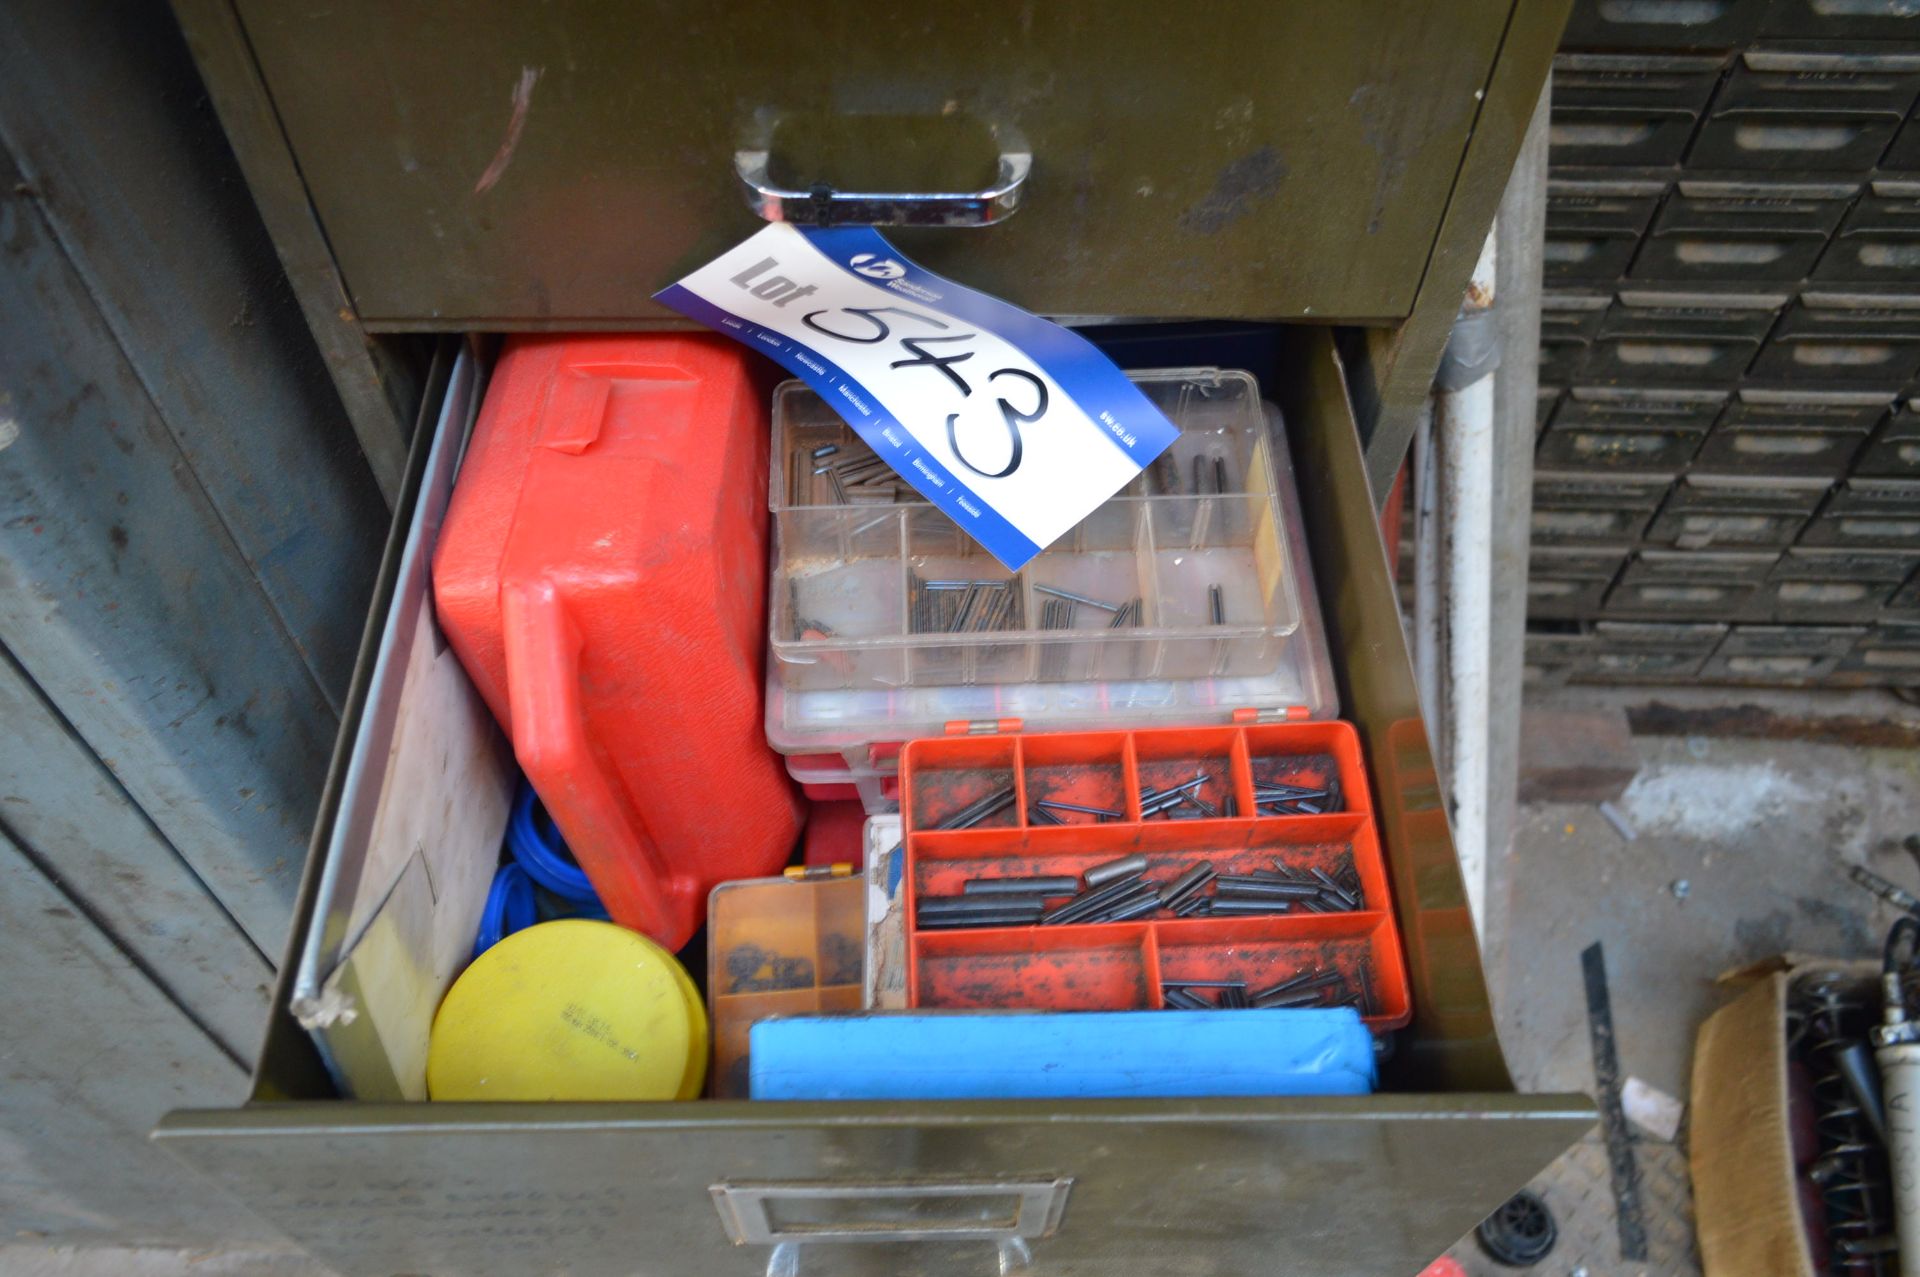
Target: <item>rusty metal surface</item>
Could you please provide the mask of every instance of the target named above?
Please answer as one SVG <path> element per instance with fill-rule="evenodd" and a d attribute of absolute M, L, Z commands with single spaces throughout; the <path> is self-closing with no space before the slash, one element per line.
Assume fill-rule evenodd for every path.
<path fill-rule="evenodd" d="M 1178 7 L 982 4 L 916 9 L 909 21 L 831 5 L 805 15 L 760 0 L 719 10 L 681 0 L 636 4 L 581 0 L 537 7 L 500 3 L 437 12 L 364 0 L 315 8 L 238 0 L 245 36 L 360 319 L 373 329 L 521 328 L 664 321 L 650 294 L 758 227 L 734 179 L 733 153 L 762 110 L 776 117 L 773 159 L 799 187 L 966 189 L 992 173 L 987 127 L 1012 125 L 1031 143 L 1035 161 L 1019 214 L 987 230 L 903 232 L 899 245 L 927 265 L 1041 312 L 1072 315 L 1398 318 L 1412 306 L 1513 0 L 1410 4 L 1387 0 L 1242 0 L 1194 13 Z M 231 130 L 242 126 L 226 104 L 237 67 L 202 56 Z M 842 137 L 848 119 L 869 124 L 856 147 Z M 208 2 L 181 4 L 191 29 Z"/>

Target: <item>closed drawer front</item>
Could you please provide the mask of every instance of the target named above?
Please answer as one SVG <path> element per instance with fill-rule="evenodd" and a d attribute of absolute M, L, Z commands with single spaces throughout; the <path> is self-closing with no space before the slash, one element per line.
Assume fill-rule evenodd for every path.
<path fill-rule="evenodd" d="M 1769 575 L 1770 580 L 1863 582 L 1891 587 L 1901 584 L 1920 566 L 1920 554 L 1873 550 L 1794 547 L 1782 556 Z"/>
<path fill-rule="evenodd" d="M 1646 230 L 1667 187 L 1665 179 L 1550 178 L 1548 182 L 1546 225 L 1550 235 L 1555 232 L 1595 232 L 1635 239 Z"/>
<path fill-rule="evenodd" d="M 1865 430 L 1784 429 L 1771 427 L 1720 425 L 1708 436 L 1695 461 L 1703 469 L 1840 478 L 1866 438 Z"/>
<path fill-rule="evenodd" d="M 1807 519 L 1803 514 L 1698 510 L 1670 510 L 1662 513 L 1647 530 L 1648 539 L 1678 547 L 1698 549 L 1733 546 L 1785 546 L 1792 543 Z"/>
<path fill-rule="evenodd" d="M 1611 583 L 1606 578 L 1569 577 L 1530 573 L 1527 582 L 1527 616 L 1544 619 L 1579 619 L 1595 615 L 1600 609 Z"/>
<path fill-rule="evenodd" d="M 1869 430 L 1882 420 L 1892 401 L 1889 393 L 1793 388 L 1742 387 L 1728 404 L 1720 424 L 1789 429 L 1803 428 Z"/>
<path fill-rule="evenodd" d="M 1704 430 L 1690 429 L 1650 430 L 1571 425 L 1551 426 L 1542 437 L 1537 457 L 1541 464 L 1579 468 L 1663 469 L 1683 467 L 1694 457 L 1706 436 Z"/>
<path fill-rule="evenodd" d="M 1763 6 L 1759 29 L 1761 36 L 1804 39 L 1899 41 L 1920 39 L 1920 10 L 1906 0 L 1774 0 Z"/>
<path fill-rule="evenodd" d="M 1831 672 L 1865 632 L 1863 627 L 1801 626 L 1735 626 L 1702 672 L 1705 677 L 1761 681 L 1773 678 L 1794 680 L 1817 679 Z"/>
<path fill-rule="evenodd" d="M 1575 5 L 1562 41 L 1563 47 L 1605 49 L 1627 47 L 1670 49 L 1732 49 L 1746 44 L 1760 28 L 1772 0 L 1583 0 Z"/>
<path fill-rule="evenodd" d="M 1565 508 L 1645 510 L 1649 512 L 1658 507 L 1672 485 L 1673 475 L 1667 472 L 1597 475 L 1592 473 L 1544 469 L 1536 472 L 1534 490 L 1537 503 Z"/>
<path fill-rule="evenodd" d="M 1541 296 L 1541 330 L 1543 339 L 1563 340 L 1572 339 L 1589 339 L 1599 332 L 1612 302 L 1611 294 L 1604 292 L 1548 292 Z"/>
<path fill-rule="evenodd" d="M 1855 478 L 1842 484 L 1819 516 L 1808 527 L 1802 540 L 1809 545 L 1856 546 L 1882 546 L 1890 548 L 1920 548 L 1920 481 L 1911 480 Z"/>
<path fill-rule="evenodd" d="M 1672 624 L 1601 621 L 1594 626 L 1595 643 L 1586 673 L 1606 680 L 1642 677 L 1685 677 L 1697 674 L 1728 631 L 1727 625 L 1710 623 Z"/>
<path fill-rule="evenodd" d="M 1546 279 L 1555 283 L 1604 282 L 1616 279 L 1626 274 L 1639 243 L 1638 236 L 1597 231 L 1559 230 L 1548 228 L 1543 246 L 1543 271 Z"/>
<path fill-rule="evenodd" d="M 1677 163 L 1686 151 L 1699 118 L 1695 111 L 1658 108 L 1611 108 L 1560 106 L 1557 87 L 1550 120 L 1550 162 L 1556 165 L 1654 166 Z"/>
<path fill-rule="evenodd" d="M 1553 66 L 1553 104 L 1556 111 L 1563 106 L 1593 108 L 1667 108 L 1697 113 L 1705 107 L 1717 84 L 1726 61 L 1719 56 L 1575 52 L 1556 55 Z"/>
<path fill-rule="evenodd" d="M 1605 610 L 1610 615 L 1636 616 L 1640 615 L 1725 616 L 1735 613 L 1760 590 L 1760 583 L 1652 580 L 1631 582 L 1623 580 L 1606 597 Z"/>
<path fill-rule="evenodd" d="M 1669 337 L 1613 335 L 1596 339 L 1578 373 L 1596 379 L 1689 382 L 1729 385 L 1739 380 L 1760 349 L 1760 338 L 1737 337 Z"/>
<path fill-rule="evenodd" d="M 1338 6 L 1250 5 L 1208 22 L 1171 6 L 1096 13 L 1074 5 L 1027 6 L 1004 0 L 918 10 L 909 22 L 827 5 L 795 24 L 791 8 L 758 0 L 725 6 L 562 3 L 499 6 L 479 22 L 447 23 L 407 6 L 235 0 L 247 46 L 358 316 L 375 329 L 544 328 L 676 319 L 649 296 L 760 227 L 735 174 L 738 153 L 764 150 L 775 184 L 795 190 L 970 192 L 994 185 L 997 159 L 1017 142 L 1033 157 L 1016 214 L 982 231 L 903 228 L 896 241 L 916 261 L 1041 314 L 1397 318 L 1409 312 L 1512 10 L 1486 2 L 1419 9 L 1380 0 Z"/>
<path fill-rule="evenodd" d="M 1920 273 L 1920 182 L 1875 181 L 1852 208 L 1814 272 L 1815 280 L 1909 285 Z"/>
<path fill-rule="evenodd" d="M 1574 547 L 1532 547 L 1529 553 L 1529 574 L 1534 575 L 1547 575 L 1596 579 L 1611 581 L 1625 563 L 1630 549 L 1624 544 L 1609 545 Z"/>
<path fill-rule="evenodd" d="M 1862 52 L 1835 46 L 1786 46 L 1745 50 L 1720 90 L 1688 156 L 1688 164 L 1702 168 L 1785 171 L 1861 170 L 1872 167 L 1891 141 L 1920 90 L 1920 58 L 1904 53 Z"/>
<path fill-rule="evenodd" d="M 1615 427 L 1702 428 L 1710 426 L 1720 415 L 1729 398 L 1725 390 L 1620 387 L 1575 387 L 1553 421 L 1555 425 L 1574 424 Z"/>
<path fill-rule="evenodd" d="M 1779 579 L 1766 582 L 1754 604 L 1757 616 L 1767 620 L 1820 622 L 1845 621 L 1867 621 L 1875 618 L 1895 587 L 1892 583 L 1854 580 L 1803 579 Z"/>
<path fill-rule="evenodd" d="M 1641 552 L 1626 569 L 1622 582 L 1643 583 L 1715 582 L 1720 583 L 1755 584 L 1767 580 L 1778 564 L 1780 556 L 1770 552 L 1695 552 L 1649 549 Z"/>
<path fill-rule="evenodd" d="M 1653 231 L 1632 267 L 1635 280 L 1725 282 L 1796 281 L 1811 271 L 1857 188 L 1853 183 L 1749 182 L 1681 182 L 1661 210 Z"/>
<path fill-rule="evenodd" d="M 1829 490 L 1828 482 L 1816 478 L 1727 476 L 1696 473 L 1687 477 L 1675 490 L 1666 508 L 1670 511 L 1714 511 L 1775 512 L 1805 515 L 1812 513 Z"/>
<path fill-rule="evenodd" d="M 1652 509 L 1630 510 L 1554 506 L 1537 501 L 1529 517 L 1533 540 L 1554 544 L 1601 544 L 1638 538 L 1647 528 L 1653 517 Z"/>
<path fill-rule="evenodd" d="M 1825 292 L 1808 292 L 1784 315 L 1752 368 L 1756 377 L 1851 383 L 1896 389 L 1920 373 L 1920 295 Z"/>

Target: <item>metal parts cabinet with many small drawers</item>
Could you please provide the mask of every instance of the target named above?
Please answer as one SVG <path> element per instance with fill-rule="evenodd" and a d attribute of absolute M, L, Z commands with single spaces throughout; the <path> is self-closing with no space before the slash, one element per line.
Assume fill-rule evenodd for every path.
<path fill-rule="evenodd" d="M 929 265 L 1053 315 L 1309 321 L 1264 329 L 1257 360 L 1206 343 L 1188 363 L 1250 366 L 1281 411 L 1294 464 L 1343 713 L 1362 735 L 1410 971 L 1414 1013 L 1370 1098 L 885 1104 L 417 1105 L 343 1100 L 289 1010 L 286 970 L 248 1104 L 168 1117 L 159 1140 L 323 1259 L 348 1273 L 911 1273 L 1180 1271 L 1319 1274 L 1416 1271 L 1589 1127 L 1584 1097 L 1516 1095 L 1499 1050 L 1472 925 L 1414 689 L 1372 499 L 1396 467 L 1541 84 L 1564 8 L 1558 4 L 1249 3 L 1186 11 L 988 4 L 880 21 L 843 6 L 794 15 L 771 7 L 573 4 L 439 18 L 366 2 L 300 12 L 251 0 L 180 0 L 175 8 L 398 521 L 442 495 L 422 479 L 432 435 L 468 424 L 434 392 L 406 443 L 419 386 L 470 404 L 490 331 L 639 328 L 673 323 L 648 297 L 757 225 L 749 202 L 803 216 L 847 189 L 975 192 L 907 200 L 981 212 L 997 173 L 1025 172 L 1016 218 L 973 231 L 902 229 L 901 247 Z M 329 846 L 352 741 L 384 712 L 369 690 L 371 645 L 363 652 L 313 845 Z M 453 377 L 425 375 L 417 352 L 439 334 L 469 336 Z M 293 927 L 295 945 L 313 928 L 325 856 L 314 853 Z M 376 595 L 372 637 L 394 598 L 402 538 L 395 536 Z"/>
<path fill-rule="evenodd" d="M 1614 567 L 1603 582 L 1599 561 L 1544 554 L 1530 590 L 1531 675 L 1553 681 L 1695 680 L 1864 686 L 1917 684 L 1914 664 L 1885 655 L 1904 650 L 1920 556 L 1920 458 L 1911 403 L 1920 381 L 1920 10 L 1900 3 L 1832 6 L 1805 0 L 1650 1 L 1630 6 L 1580 0 L 1555 63 L 1541 367 L 1544 386 L 1534 518 L 1536 542 L 1578 535 L 1610 545 Z M 1703 661 L 1697 633 L 1675 634 L 1663 660 L 1624 659 L 1603 623 L 1732 625 Z M 1653 475 L 1612 513 L 1568 506 L 1578 474 Z M 1772 632 L 1823 621 L 1860 626 L 1837 634 Z M 1851 640 L 1860 656 L 1831 651 Z"/>

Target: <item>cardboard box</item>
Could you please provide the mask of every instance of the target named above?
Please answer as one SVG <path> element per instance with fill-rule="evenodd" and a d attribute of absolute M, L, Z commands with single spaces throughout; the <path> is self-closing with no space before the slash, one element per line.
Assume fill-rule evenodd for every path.
<path fill-rule="evenodd" d="M 1721 983 L 1748 985 L 1742 995 L 1707 1019 L 1698 1036 L 1691 1085 L 1690 1158 L 1699 1246 L 1706 1277 L 1817 1277 L 1809 1239 L 1803 1222 L 1791 1130 L 1787 1012 L 1789 990 L 1796 981 L 1833 971 L 1862 982 L 1865 997 L 1874 997 L 1875 964 L 1787 955 L 1722 977 Z"/>

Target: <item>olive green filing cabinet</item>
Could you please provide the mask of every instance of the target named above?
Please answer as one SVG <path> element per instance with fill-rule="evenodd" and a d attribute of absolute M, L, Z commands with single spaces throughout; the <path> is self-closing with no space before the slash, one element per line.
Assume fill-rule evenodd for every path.
<path fill-rule="evenodd" d="M 1031 158 L 1017 213 L 981 228 L 891 232 L 927 265 L 1066 318 L 1282 318 L 1285 367 L 1264 387 L 1285 418 L 1343 711 L 1363 735 L 1417 1008 L 1372 1097 L 966 1103 L 567 1105 L 396 1104 L 343 1100 L 290 1008 L 288 959 L 249 1101 L 239 1109 L 173 1113 L 156 1138 L 327 1263 L 348 1274 L 847 1274 L 1414 1273 L 1591 1126 L 1586 1097 L 1517 1095 L 1502 1058 L 1373 508 L 1372 487 L 1402 406 L 1422 396 L 1537 93 L 1565 5 L 1318 2 L 1124 10 L 984 3 L 956 14 L 867 5 L 792 12 L 733 5 L 724 24 L 693 4 L 473 6 L 443 20 L 369 3 L 302 11 L 246 0 L 179 0 L 175 7 L 360 436 L 395 503 L 395 525 L 313 841 L 329 846 L 351 746 L 370 716 L 371 667 L 434 434 L 470 425 L 440 395 L 478 395 L 487 342 L 471 338 L 452 381 L 421 366 L 418 345 L 445 334 L 666 325 L 650 293 L 758 226 L 737 170 L 740 150 L 765 149 L 770 181 L 787 188 L 987 190 L 1018 146 Z M 323 855 L 307 864 L 292 953 L 315 926 Z M 410 408 L 401 375 L 429 392 Z"/>
<path fill-rule="evenodd" d="M 1568 0 L 1239 0 L 1206 6 L 1037 4 L 987 0 L 960 6 L 711 4 L 674 0 L 408 6 L 370 0 L 302 7 L 269 0 L 176 0 L 175 9 L 362 440 L 391 497 L 404 464 L 408 371 L 420 358 L 398 335 L 423 332 L 615 329 L 686 324 L 649 298 L 758 226 L 740 171 L 762 156 L 768 182 L 793 191 L 969 192 L 994 187 L 1004 154 L 1029 156 L 1015 213 L 976 230 L 901 228 L 899 245 L 923 264 L 1043 314 L 1087 318 L 1250 318 L 1365 325 L 1344 337 L 1378 495 L 1397 469 L 1567 16 Z"/>

